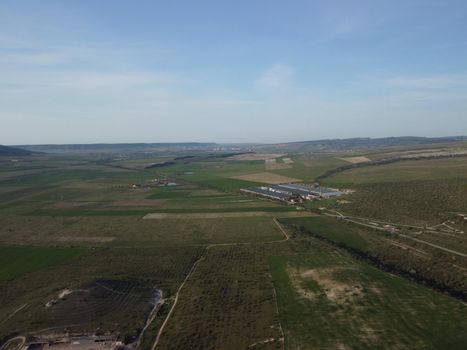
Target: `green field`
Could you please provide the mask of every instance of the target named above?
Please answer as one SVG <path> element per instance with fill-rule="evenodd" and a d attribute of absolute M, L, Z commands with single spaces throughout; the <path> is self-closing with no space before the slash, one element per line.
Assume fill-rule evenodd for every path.
<path fill-rule="evenodd" d="M 454 293 L 463 293 L 467 289 L 465 274 L 467 266 L 467 259 L 461 256 L 450 253 L 432 246 L 431 244 L 438 244 L 445 248 L 452 249 L 463 254 L 467 254 L 467 243 L 463 238 L 452 235 L 429 233 L 419 233 L 414 235 L 409 232 L 403 232 L 404 236 L 394 233 L 373 229 L 330 217 L 315 217 L 311 218 L 289 218 L 281 219 L 281 222 L 289 225 L 299 233 L 320 239 L 342 248 L 356 256 L 370 261 L 378 266 L 383 266 L 390 271 L 402 273 L 425 281 L 426 285 L 442 285 L 444 290 L 448 290 Z"/>
<path fill-rule="evenodd" d="M 403 161 L 389 164 L 356 168 L 342 172 L 326 178 L 325 183 L 334 186 L 354 184 L 385 183 L 399 183 L 405 181 L 430 180 L 451 179 L 465 179 L 467 176 L 467 161 L 465 157 L 458 157 L 455 158 L 423 160 Z"/>
<path fill-rule="evenodd" d="M 154 295 L 161 291 L 164 302 L 142 339 L 139 349 L 151 349 L 161 326 L 165 325 L 156 349 L 281 349 L 328 349 L 462 348 L 466 341 L 465 303 L 427 288 L 431 282 L 460 291 L 465 289 L 466 260 L 422 243 L 321 215 L 336 210 L 347 215 L 419 225 L 406 233 L 411 237 L 449 249 L 465 251 L 467 242 L 462 234 L 430 232 L 423 227 L 446 222 L 460 230 L 467 227 L 459 213 L 467 212 L 465 164 L 459 164 L 459 158 L 397 163 L 385 166 L 358 168 L 327 178 L 326 183 L 355 189 L 342 204 L 336 199 L 303 203 L 314 213 L 242 192 L 242 188 L 264 184 L 236 179 L 231 177 L 268 172 L 310 182 L 331 169 L 350 164 L 339 158 L 355 155 L 349 152 L 304 153 L 296 154 L 284 151 L 275 164 L 279 169 L 267 169 L 264 160 L 236 160 L 220 153 L 137 154 L 130 157 L 74 154 L 32 156 L 16 161 L 0 160 L 0 339 L 11 334 L 45 336 L 48 331 L 85 333 L 108 332 L 129 343 L 139 334 L 152 308 Z M 175 182 L 176 186 L 162 186 L 154 179 Z M 384 155 L 375 152 L 368 156 L 374 160 Z"/>
<path fill-rule="evenodd" d="M 467 321 L 465 317 L 467 307 L 462 303 L 395 276 L 380 271 L 363 263 L 356 262 L 347 256 L 331 251 L 313 250 L 306 254 L 270 257 L 269 262 L 279 302 L 279 309 L 286 336 L 286 349 L 293 349 L 463 349 L 467 341 Z"/>
<path fill-rule="evenodd" d="M 77 248 L 60 248 L 38 247 L 21 247 L 17 246 L 1 247 L 0 245 L 0 284 L 4 283 L 34 271 L 49 267 L 76 256 L 83 252 L 83 249 Z"/>

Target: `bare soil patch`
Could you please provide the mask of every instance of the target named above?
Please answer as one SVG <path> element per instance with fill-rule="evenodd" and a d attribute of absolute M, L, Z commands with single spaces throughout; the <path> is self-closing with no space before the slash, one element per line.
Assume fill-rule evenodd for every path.
<path fill-rule="evenodd" d="M 318 165 L 319 167 L 319 161 L 317 161 L 314 159 L 309 158 L 305 158 L 300 160 L 301 164 L 302 164 L 306 167 L 314 167 Z"/>
<path fill-rule="evenodd" d="M 293 287 L 298 294 L 303 298 L 309 300 L 315 300 L 317 296 L 317 293 L 308 289 L 302 287 L 303 279 L 300 275 L 300 272 L 293 268 L 289 267 L 286 270 L 287 274 L 288 274 Z"/>
<path fill-rule="evenodd" d="M 367 162 L 372 161 L 368 158 L 363 156 L 359 156 L 355 157 L 351 157 L 337 158 L 346 161 L 350 163 L 355 164 Z"/>
<path fill-rule="evenodd" d="M 277 163 L 276 159 L 266 159 L 265 162 L 265 168 L 266 170 L 270 170 L 287 169 L 292 167 L 293 166 L 289 163 Z"/>
<path fill-rule="evenodd" d="M 252 153 L 250 154 L 243 154 L 230 157 L 230 159 L 247 161 L 254 160 L 262 160 L 278 158 L 284 156 L 284 154 L 268 153 Z"/>
<path fill-rule="evenodd" d="M 339 280 L 336 276 L 337 273 L 346 269 L 344 268 L 326 268 L 322 269 L 312 269 L 295 272 L 289 269 L 288 272 L 294 287 L 300 295 L 307 299 L 312 299 L 317 295 L 312 291 L 302 288 L 303 283 L 310 278 L 316 282 L 329 300 L 338 304 L 345 304 L 353 301 L 355 297 L 361 296 L 363 292 L 363 287 L 357 282 L 351 282 Z"/>
<path fill-rule="evenodd" d="M 267 183 L 270 184 L 276 184 L 292 182 L 301 182 L 301 180 L 268 172 L 259 172 L 261 173 L 256 173 L 237 176 L 231 177 L 234 179 L 238 179 L 247 181 Z"/>

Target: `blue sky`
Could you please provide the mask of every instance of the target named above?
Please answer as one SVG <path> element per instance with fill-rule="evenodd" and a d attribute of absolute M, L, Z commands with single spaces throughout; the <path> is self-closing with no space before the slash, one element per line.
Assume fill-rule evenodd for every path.
<path fill-rule="evenodd" d="M 239 142 L 278 142 L 329 138 L 397 136 L 406 135 L 429 136 L 467 135 L 467 2 L 450 0 L 294 1 L 126 1 L 120 0 L 40 1 L 0 0 L 0 144 L 124 142 L 167 142 L 190 141 Z"/>

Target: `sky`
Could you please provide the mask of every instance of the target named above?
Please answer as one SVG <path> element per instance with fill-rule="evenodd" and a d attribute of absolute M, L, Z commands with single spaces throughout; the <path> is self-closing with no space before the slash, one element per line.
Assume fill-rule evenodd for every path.
<path fill-rule="evenodd" d="M 279 142 L 333 138 L 402 136 L 438 136 L 467 135 L 467 0 L 348 0 L 302 1 L 250 0 L 223 1 L 187 0 L 183 1 L 65 0 L 49 1 L 0 0 L 0 144 L 156 142 Z"/>

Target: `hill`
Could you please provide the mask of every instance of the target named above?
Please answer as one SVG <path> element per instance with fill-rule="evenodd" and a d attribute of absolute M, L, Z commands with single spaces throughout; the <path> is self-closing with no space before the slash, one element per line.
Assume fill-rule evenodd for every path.
<path fill-rule="evenodd" d="M 26 150 L 18 148 L 0 145 L 0 157 L 3 156 L 24 156 L 33 154 L 33 152 Z"/>
<path fill-rule="evenodd" d="M 438 145 L 448 143 L 467 141 L 467 136 L 437 137 L 438 138 L 427 137 L 421 137 L 405 136 L 403 137 L 369 138 L 328 139 L 322 140 L 303 141 L 273 144 L 254 145 L 253 149 L 258 150 L 277 151 L 290 152 L 343 151 L 364 150 L 377 148 L 390 147 L 427 145 L 434 144 Z"/>
<path fill-rule="evenodd" d="M 19 145 L 15 147 L 34 152 L 57 153 L 136 153 L 169 152 L 197 150 L 210 150 L 215 148 L 216 144 L 212 143 L 183 142 L 181 143 L 121 143 L 109 144 L 105 143 L 87 144 L 56 144 L 34 145 Z"/>

